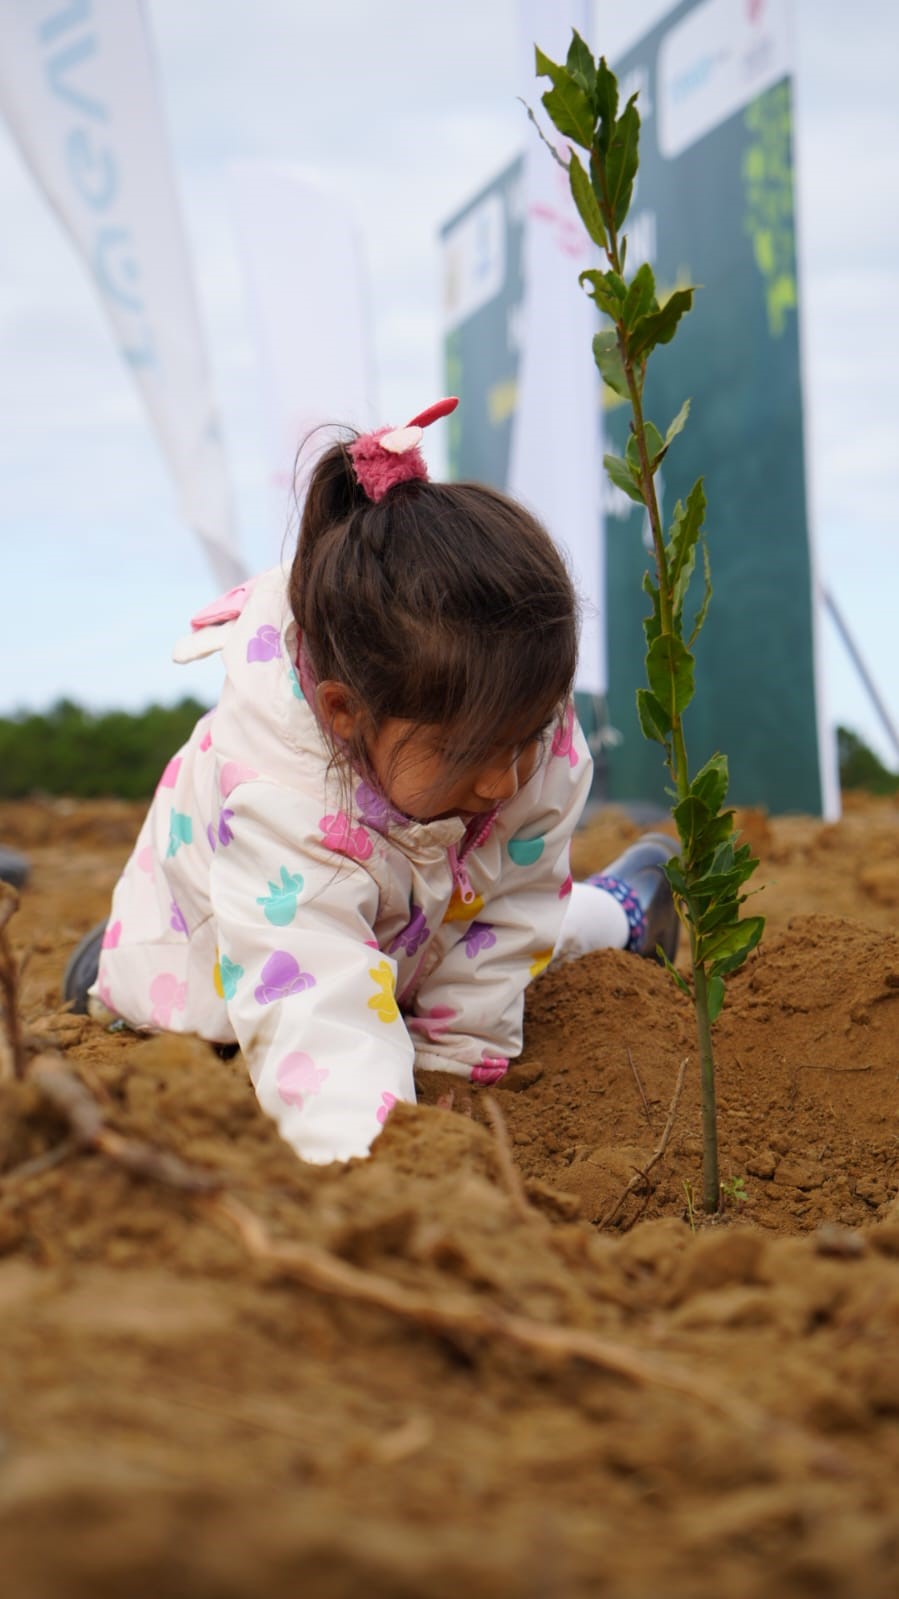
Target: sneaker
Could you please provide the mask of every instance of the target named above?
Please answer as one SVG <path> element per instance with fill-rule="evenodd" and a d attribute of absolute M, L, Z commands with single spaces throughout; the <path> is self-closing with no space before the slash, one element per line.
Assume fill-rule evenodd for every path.
<path fill-rule="evenodd" d="M 677 841 L 666 835 L 649 833 L 640 838 L 602 871 L 586 880 L 613 895 L 626 911 L 631 935 L 625 948 L 634 953 L 661 962 L 658 952 L 659 946 L 669 961 L 674 961 L 677 951 L 680 926 L 671 890 L 662 868 L 677 852 Z"/>
<path fill-rule="evenodd" d="M 67 965 L 63 981 L 63 996 L 73 1014 L 88 1014 L 88 991 L 97 980 L 101 948 L 107 924 L 105 920 L 91 930 L 78 944 Z"/>

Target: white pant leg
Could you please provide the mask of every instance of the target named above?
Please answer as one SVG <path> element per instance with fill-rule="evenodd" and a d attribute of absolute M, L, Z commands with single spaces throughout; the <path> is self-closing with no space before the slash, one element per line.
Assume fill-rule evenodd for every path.
<path fill-rule="evenodd" d="M 591 884 L 575 882 L 568 900 L 562 928 L 555 947 L 553 963 L 558 963 L 600 948 L 625 948 L 629 935 L 629 924 L 623 907 L 606 891 Z"/>

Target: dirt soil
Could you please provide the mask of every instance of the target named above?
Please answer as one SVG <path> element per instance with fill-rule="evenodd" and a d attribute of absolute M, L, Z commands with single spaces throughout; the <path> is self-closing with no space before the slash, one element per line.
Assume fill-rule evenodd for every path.
<path fill-rule="evenodd" d="M 259 1112 L 240 1057 L 225 1062 L 196 1040 L 140 1039 L 58 1012 L 59 978 L 74 941 L 100 917 L 141 815 L 130 805 L 45 802 L 0 807 L 0 840 L 30 854 L 34 873 L 9 934 L 29 959 L 22 985 L 22 1019 L 86 1084 L 111 1129 L 227 1175 L 227 1196 L 257 1217 L 278 1246 L 314 1246 L 303 1268 L 255 1257 L 217 1202 L 129 1172 L 108 1153 L 79 1150 L 34 1082 L 0 1081 L 0 1573 L 14 1599 L 296 1599 L 570 1599 L 894 1599 L 899 1585 L 899 809 L 891 801 L 850 801 L 839 825 L 744 812 L 740 824 L 761 855 L 767 938 L 734 983 L 717 1031 L 724 1214 L 703 1219 L 696 1055 L 688 1006 L 659 967 L 616 952 L 599 953 L 538 979 L 529 994 L 526 1055 L 494 1093 L 524 1193 L 512 1182 L 485 1093 L 455 1084 L 454 1109 L 437 1106 L 450 1081 L 428 1078 L 420 1107 L 398 1107 L 367 1161 L 319 1170 L 302 1165 Z M 636 831 L 621 813 L 606 812 L 576 839 L 575 874 L 604 865 Z M 682 1060 L 688 1071 L 665 1151 L 642 1177 L 662 1139 Z M 323 1261 L 340 1293 L 310 1285 L 308 1260 Z"/>

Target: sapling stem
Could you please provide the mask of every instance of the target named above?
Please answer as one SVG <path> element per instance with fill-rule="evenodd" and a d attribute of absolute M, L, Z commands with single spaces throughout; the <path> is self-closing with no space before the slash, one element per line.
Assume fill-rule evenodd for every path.
<path fill-rule="evenodd" d="M 747 845 L 734 846 L 734 811 L 722 809 L 728 786 L 727 758 L 716 753 L 691 780 L 682 716 L 694 693 L 693 645 L 704 621 L 712 590 L 702 528 L 705 504 L 702 480 L 695 483 L 683 505 L 678 502 L 666 537 L 654 477 L 673 440 L 686 424 L 688 402 L 663 434 L 644 414 L 646 361 L 657 344 L 671 342 L 681 317 L 692 308 L 693 288 L 677 288 L 660 304 L 651 267 L 646 262 L 625 282 L 626 240 L 623 232 L 637 171 L 640 121 L 634 95 L 618 115 L 618 83 L 602 58 L 598 62 L 575 31 L 564 68 L 536 50 L 537 74 L 551 78 L 552 87 L 541 99 L 558 132 L 571 141 L 568 171 L 572 196 L 591 239 L 605 254 L 609 269 L 583 271 L 580 280 L 612 328 L 600 331 L 593 340 L 594 358 L 606 384 L 630 405 L 632 421 L 625 455 L 604 457 L 612 483 L 645 508 L 651 530 L 655 575 L 643 579 L 653 610 L 645 620 L 647 687 L 637 691 L 637 709 L 644 735 L 662 745 L 674 786 L 673 814 L 681 849 L 665 869 L 689 943 L 692 985 L 666 961 L 676 984 L 693 998 L 699 1047 L 703 1133 L 703 1203 L 708 1213 L 721 1205 L 712 1027 L 724 1001 L 724 978 L 738 968 L 758 942 L 764 925 L 761 917 L 740 918 L 741 888 L 758 864 Z M 706 585 L 689 633 L 685 639 L 684 610 L 699 548 L 702 553 Z M 573 146 L 588 152 L 589 176 Z"/>

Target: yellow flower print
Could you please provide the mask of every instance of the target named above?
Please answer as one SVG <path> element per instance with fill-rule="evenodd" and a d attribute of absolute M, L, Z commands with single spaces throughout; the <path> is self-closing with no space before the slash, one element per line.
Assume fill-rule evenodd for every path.
<path fill-rule="evenodd" d="M 537 977 L 540 973 L 546 969 L 553 957 L 554 950 L 551 948 L 537 953 L 530 964 L 529 970 L 532 978 Z"/>
<path fill-rule="evenodd" d="M 450 902 L 443 919 L 444 924 L 459 921 L 469 921 L 475 919 L 484 906 L 484 898 L 480 895 L 475 895 L 473 899 L 467 903 L 462 899 L 459 889 L 455 888 Z"/>
<path fill-rule="evenodd" d="M 394 995 L 394 977 L 386 960 L 380 962 L 378 966 L 369 970 L 369 975 L 381 991 L 367 1000 L 368 1007 L 374 1010 L 383 1023 L 390 1023 L 398 1020 L 400 1014 Z"/>

